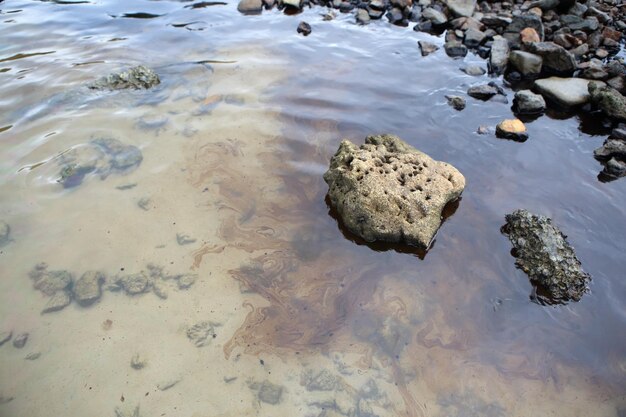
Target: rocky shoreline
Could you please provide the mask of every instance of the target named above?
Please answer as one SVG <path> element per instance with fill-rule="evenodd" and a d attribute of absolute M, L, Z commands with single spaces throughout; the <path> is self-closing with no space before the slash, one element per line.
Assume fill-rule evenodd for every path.
<path fill-rule="evenodd" d="M 525 0 L 489 2 L 470 0 L 241 0 L 238 6 L 240 12 L 246 14 L 258 14 L 276 7 L 288 14 L 296 14 L 306 7 L 323 6 L 338 10 L 342 13 L 353 13 L 357 24 L 365 25 L 375 20 L 384 18 L 392 24 L 407 27 L 411 25 L 415 31 L 445 36 L 444 48 L 447 55 L 453 58 L 465 57 L 471 51 L 486 60 L 489 73 L 494 76 L 503 76 L 507 87 L 517 92 L 513 110 L 516 115 L 543 113 L 547 108 L 593 112 L 604 118 L 604 124 L 619 127 L 618 123 L 626 121 L 626 68 L 622 57 L 617 56 L 622 49 L 626 27 L 626 9 L 620 0 Z M 609 181 L 626 176 L 626 160 L 623 153 L 615 153 L 605 161 L 599 157 L 605 168 L 598 177 L 600 181 Z M 506 95 L 501 86 L 493 83 L 469 87 L 468 96 L 481 100 L 506 100 Z M 506 121 L 497 129 L 499 137 L 521 141 L 528 137 L 518 121 Z M 418 41 L 422 57 L 439 50 L 438 45 L 425 41 Z M 454 109 L 461 111 L 465 108 L 465 98 L 451 95 L 447 100 Z M 316 28 L 302 21 L 296 30 L 304 36 L 314 32 Z M 323 20 L 333 20 L 334 12 L 325 13 Z M 530 86 L 531 90 L 518 91 L 523 86 Z M 508 125 L 514 130 L 505 130 Z"/>

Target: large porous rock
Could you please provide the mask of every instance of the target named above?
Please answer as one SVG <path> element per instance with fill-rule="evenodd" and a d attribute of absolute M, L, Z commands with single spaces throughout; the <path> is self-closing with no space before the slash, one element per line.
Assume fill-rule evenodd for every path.
<path fill-rule="evenodd" d="M 592 104 L 596 106 L 608 116 L 620 120 L 626 120 L 626 98 L 616 90 L 610 87 L 603 85 L 601 85 L 594 81 L 589 83 L 588 88 Z"/>
<path fill-rule="evenodd" d="M 116 90 L 125 89 L 147 89 L 159 84 L 160 80 L 157 74 L 151 69 L 141 65 L 139 65 L 122 72 L 110 74 L 100 79 L 89 85 L 89 88 L 94 89 Z"/>
<path fill-rule="evenodd" d="M 569 108 L 578 106 L 588 102 L 590 98 L 590 94 L 588 90 L 589 80 L 578 78 L 569 78 L 551 77 L 534 81 L 534 88 L 546 98 L 563 107 Z"/>
<path fill-rule="evenodd" d="M 346 140 L 342 141 L 336 154 L 332 157 L 329 170 L 324 174 L 324 179 L 329 186 L 328 196 L 344 224 L 349 230 L 367 241 L 401 242 L 427 248 L 441 224 L 442 210 L 448 202 L 456 200 L 461 194 L 465 185 L 465 178 L 457 169 L 446 163 L 436 161 L 392 135 L 368 136 L 360 148 Z"/>
<path fill-rule="evenodd" d="M 532 214 L 522 209 L 506 215 L 506 223 L 502 228 L 502 232 L 507 235 L 513 246 L 513 253 L 516 258 L 516 265 L 526 273 L 537 290 L 537 300 L 543 303 L 564 303 L 571 300 L 579 301 L 588 288 L 590 277 L 582 268 L 580 262 L 576 256 L 574 250 L 566 240 L 566 236 L 555 226 L 549 218 Z"/>
<path fill-rule="evenodd" d="M 577 69 L 577 64 L 574 55 L 569 52 L 563 47 L 552 42 L 535 42 L 528 45 L 529 52 L 540 56 L 543 58 L 543 62 L 542 66 L 543 70 L 553 74 L 562 75 L 569 75 Z"/>

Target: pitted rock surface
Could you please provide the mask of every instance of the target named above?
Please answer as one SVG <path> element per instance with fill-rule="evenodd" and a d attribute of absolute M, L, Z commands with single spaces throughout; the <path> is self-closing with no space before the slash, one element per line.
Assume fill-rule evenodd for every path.
<path fill-rule="evenodd" d="M 516 258 L 516 265 L 527 274 L 532 282 L 543 290 L 547 291 L 547 296 L 539 300 L 548 303 L 563 303 L 570 300 L 579 301 L 587 289 L 587 283 L 591 278 L 582 268 L 580 262 L 576 256 L 574 250 L 560 230 L 554 226 L 549 218 L 532 214 L 525 210 L 517 210 L 511 214 L 506 215 L 506 223 L 502 229 L 513 245 Z"/>
<path fill-rule="evenodd" d="M 367 136 L 364 146 L 358 147 L 349 141 L 343 140 L 331 161 L 329 170 L 324 174 L 324 179 L 329 186 L 328 197 L 347 229 L 369 242 L 375 241 L 400 242 L 422 247 L 428 247 L 441 224 L 443 209 L 448 202 L 456 200 L 461 194 L 465 185 L 465 178 L 457 169 L 447 163 L 436 161 L 393 135 Z"/>

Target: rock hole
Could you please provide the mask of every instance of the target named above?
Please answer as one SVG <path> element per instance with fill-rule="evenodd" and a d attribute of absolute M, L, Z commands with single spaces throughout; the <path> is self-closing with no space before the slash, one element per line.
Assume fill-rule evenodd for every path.
<path fill-rule="evenodd" d="M 429 196 L 428 194 L 425 198 L 426 201 L 430 200 L 431 198 L 430 194 Z"/>

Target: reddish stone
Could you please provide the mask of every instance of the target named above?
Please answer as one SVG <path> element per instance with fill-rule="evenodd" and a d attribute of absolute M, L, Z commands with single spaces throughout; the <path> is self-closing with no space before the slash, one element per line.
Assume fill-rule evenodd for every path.
<path fill-rule="evenodd" d="M 522 43 L 525 44 L 535 42 L 540 42 L 541 40 L 538 34 L 535 29 L 528 27 L 527 27 L 520 32 L 520 38 Z"/>
<path fill-rule="evenodd" d="M 620 41 L 622 35 L 620 31 L 613 29 L 609 27 L 605 27 L 603 31 L 602 30 L 602 35 L 604 38 L 608 38 L 618 42 Z"/>

